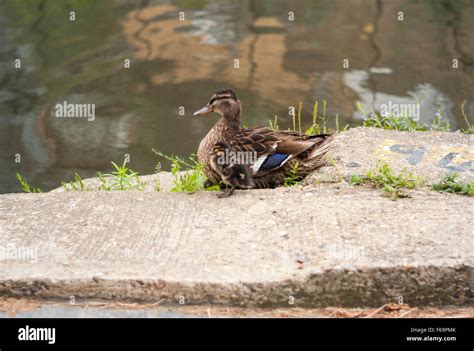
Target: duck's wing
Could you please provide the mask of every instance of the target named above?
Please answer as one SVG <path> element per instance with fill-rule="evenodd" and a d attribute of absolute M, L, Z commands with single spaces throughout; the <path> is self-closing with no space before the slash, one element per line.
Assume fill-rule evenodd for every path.
<path fill-rule="evenodd" d="M 252 161 L 248 163 L 255 178 L 273 171 L 281 167 L 291 159 L 303 153 L 315 145 L 315 139 L 319 136 L 309 136 L 305 134 L 294 131 L 276 131 L 266 128 L 255 128 L 251 129 L 244 129 L 230 141 L 231 149 L 240 153 L 245 157 Z"/>

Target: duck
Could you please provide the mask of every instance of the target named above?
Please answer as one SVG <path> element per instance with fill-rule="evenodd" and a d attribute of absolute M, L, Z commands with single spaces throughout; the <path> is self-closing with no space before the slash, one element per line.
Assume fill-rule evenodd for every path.
<path fill-rule="evenodd" d="M 217 184 L 229 185 L 233 189 L 218 197 L 229 197 L 236 188 L 243 189 L 251 189 L 273 188 L 283 185 L 289 175 L 297 176 L 302 179 L 327 163 L 329 153 L 335 139 L 335 133 L 311 135 L 292 130 L 275 130 L 265 127 L 241 128 L 242 105 L 233 89 L 226 88 L 216 91 L 204 107 L 194 112 L 193 116 L 206 116 L 212 113 L 216 113 L 221 116 L 200 143 L 197 152 L 198 159 L 204 166 L 203 170 L 207 179 L 205 187 Z M 227 166 L 216 163 L 217 157 L 222 157 L 223 153 L 227 153 Z"/>
<path fill-rule="evenodd" d="M 255 186 L 254 183 L 251 170 L 249 165 L 244 163 L 237 163 L 230 161 L 229 157 L 232 152 L 230 145 L 223 141 L 214 144 L 210 165 L 213 171 L 219 175 L 224 185 L 228 186 L 224 191 L 217 195 L 220 198 L 230 197 L 236 189 L 251 189 Z"/>

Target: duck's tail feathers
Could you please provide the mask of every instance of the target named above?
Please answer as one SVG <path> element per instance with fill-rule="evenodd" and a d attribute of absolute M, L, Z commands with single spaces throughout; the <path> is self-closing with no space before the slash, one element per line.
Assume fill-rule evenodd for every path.
<path fill-rule="evenodd" d="M 306 169 L 308 173 L 318 168 L 327 164 L 329 157 L 329 153 L 333 145 L 335 139 L 336 133 L 329 134 L 320 134 L 310 138 L 315 140 L 315 145 L 309 151 L 308 155 L 302 162 L 302 166 Z"/>

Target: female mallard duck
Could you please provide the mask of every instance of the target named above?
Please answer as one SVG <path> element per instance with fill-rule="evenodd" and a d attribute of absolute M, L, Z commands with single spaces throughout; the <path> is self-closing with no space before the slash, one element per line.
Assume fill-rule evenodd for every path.
<path fill-rule="evenodd" d="M 208 179 L 207 185 L 217 184 L 221 181 L 225 184 L 231 186 L 232 191 L 227 196 L 231 195 L 234 188 L 272 188 L 283 184 L 285 179 L 293 169 L 297 169 L 297 176 L 304 177 L 327 162 L 327 154 L 334 139 L 334 134 L 307 135 L 296 131 L 277 131 L 262 127 L 242 129 L 240 125 L 241 105 L 234 91 L 230 89 L 224 89 L 216 92 L 205 107 L 195 112 L 194 115 L 203 115 L 213 112 L 220 114 L 220 118 L 199 145 L 197 156 L 200 162 L 204 164 L 204 171 Z M 248 171 L 249 169 L 252 179 L 249 179 Z M 244 165 L 239 168 L 234 165 Z M 222 172 L 226 170 L 227 176 Z M 241 181 L 236 180 L 241 176 Z"/>

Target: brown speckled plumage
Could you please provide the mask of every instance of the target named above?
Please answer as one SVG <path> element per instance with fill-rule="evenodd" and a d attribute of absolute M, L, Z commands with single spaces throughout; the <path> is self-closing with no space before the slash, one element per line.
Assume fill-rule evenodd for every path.
<path fill-rule="evenodd" d="M 212 164 L 211 160 L 215 155 L 214 145 L 219 142 L 224 142 L 232 151 L 256 154 L 258 159 L 264 160 L 276 154 L 289 155 L 287 159 L 280 165 L 267 169 L 260 168 L 252 170 L 253 182 L 253 188 L 269 188 L 281 185 L 297 161 L 298 165 L 298 175 L 304 177 L 327 162 L 327 155 L 334 139 L 334 134 L 323 134 L 311 136 L 295 131 L 276 131 L 263 127 L 243 129 L 240 128 L 241 105 L 234 92 L 228 88 L 217 92 L 212 96 L 210 102 L 202 109 L 194 114 L 206 114 L 210 112 L 217 112 L 222 116 L 198 146 L 198 158 L 205 166 L 205 173 L 211 183 L 216 184 L 222 181 L 222 177 Z"/>

